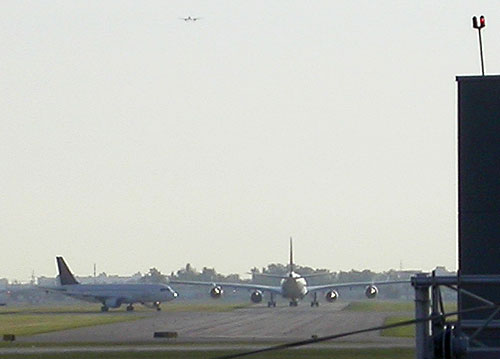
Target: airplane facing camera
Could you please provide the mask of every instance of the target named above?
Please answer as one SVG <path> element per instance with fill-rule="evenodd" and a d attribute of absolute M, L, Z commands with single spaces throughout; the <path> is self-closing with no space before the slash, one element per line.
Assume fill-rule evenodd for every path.
<path fill-rule="evenodd" d="M 378 293 L 377 286 L 402 283 L 409 283 L 409 280 L 369 282 L 334 283 L 310 286 L 307 283 L 307 278 L 324 275 L 323 273 L 310 275 L 302 275 L 294 272 L 292 239 L 290 237 L 290 253 L 289 272 L 285 275 L 263 274 L 256 274 L 261 276 L 272 277 L 281 279 L 279 286 L 275 286 L 256 284 L 213 282 L 189 281 L 170 280 L 170 284 L 198 285 L 211 287 L 209 294 L 214 299 L 220 298 L 223 294 L 224 288 L 239 289 L 246 289 L 251 290 L 250 300 L 254 303 L 259 303 L 263 301 L 263 292 L 267 292 L 271 295 L 267 307 L 276 307 L 274 296 L 279 294 L 284 298 L 288 299 L 291 307 L 297 306 L 299 301 L 303 299 L 307 294 L 311 293 L 313 298 L 311 303 L 311 307 L 318 307 L 319 303 L 317 294 L 323 292 L 326 301 L 331 303 L 337 300 L 339 296 L 338 289 L 341 288 L 365 287 L 365 296 L 370 299 L 375 298 Z"/>

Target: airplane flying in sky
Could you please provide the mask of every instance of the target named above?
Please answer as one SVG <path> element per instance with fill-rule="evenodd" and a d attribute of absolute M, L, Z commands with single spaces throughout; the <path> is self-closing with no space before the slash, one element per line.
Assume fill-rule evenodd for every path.
<path fill-rule="evenodd" d="M 102 303 L 101 311 L 105 312 L 112 308 L 118 308 L 123 304 L 128 304 L 127 311 L 134 310 L 133 304 L 138 303 L 161 310 L 160 303 L 170 301 L 177 297 L 178 293 L 168 286 L 164 284 L 80 284 L 73 275 L 62 257 L 56 257 L 59 274 L 60 285 L 55 287 L 43 287 L 43 289 L 58 292 L 71 297 L 90 302 L 98 302 Z"/>
<path fill-rule="evenodd" d="M 190 21 L 197 21 L 201 19 L 200 17 L 195 17 L 187 16 L 189 17 L 183 17 L 178 19 L 183 20 L 187 22 Z"/>
<path fill-rule="evenodd" d="M 268 303 L 268 307 L 275 307 L 276 303 L 274 299 L 274 295 L 280 295 L 284 298 L 289 299 L 289 306 L 297 306 L 299 300 L 303 299 L 307 294 L 311 293 L 313 298 L 310 307 L 319 306 L 317 294 L 321 292 L 325 293 L 325 297 L 326 301 L 331 303 L 338 299 L 339 295 L 337 289 L 349 287 L 365 287 L 365 295 L 370 299 L 375 298 L 378 293 L 378 289 L 376 285 L 384 285 L 410 282 L 408 280 L 375 282 L 332 283 L 322 285 L 308 286 L 306 279 L 315 276 L 326 275 L 324 274 L 301 275 L 294 272 L 293 254 L 292 239 L 290 238 L 290 271 L 287 275 L 257 274 L 261 276 L 273 277 L 281 279 L 280 286 L 274 286 L 254 284 L 215 282 L 185 281 L 171 280 L 170 284 L 203 285 L 212 287 L 209 293 L 212 298 L 220 298 L 224 291 L 223 287 L 235 289 L 247 289 L 252 291 L 250 298 L 253 303 L 259 303 L 262 301 L 264 292 L 270 292 L 270 299 Z"/>

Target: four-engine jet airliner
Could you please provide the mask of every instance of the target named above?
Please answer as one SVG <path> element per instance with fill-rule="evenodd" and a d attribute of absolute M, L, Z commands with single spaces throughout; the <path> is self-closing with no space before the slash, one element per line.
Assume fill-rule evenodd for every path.
<path fill-rule="evenodd" d="M 164 284 L 80 284 L 73 275 L 62 257 L 56 257 L 59 274 L 60 285 L 55 287 L 43 287 L 47 290 L 60 292 L 65 295 L 89 302 L 98 302 L 102 303 L 101 311 L 105 312 L 112 308 L 118 308 L 123 304 L 128 304 L 125 310 L 130 311 L 134 310 L 133 304 L 138 303 L 161 310 L 160 303 L 170 301 L 176 298 L 179 295 L 171 288 Z"/>
<path fill-rule="evenodd" d="M 361 286 L 365 287 L 365 295 L 370 299 L 375 297 L 378 293 L 378 289 L 375 285 L 384 285 L 402 283 L 409 283 L 409 281 L 362 282 L 346 283 L 335 283 L 312 286 L 307 285 L 306 279 L 313 276 L 323 275 L 325 274 L 301 275 L 294 272 L 292 240 L 290 237 L 290 272 L 286 275 L 258 274 L 264 276 L 280 278 L 281 280 L 280 286 L 274 286 L 254 284 L 214 282 L 184 281 L 171 280 L 169 284 L 203 285 L 212 287 L 209 293 L 212 298 L 220 298 L 224 292 L 223 287 L 238 289 L 248 289 L 252 291 L 250 298 L 253 303 L 260 303 L 263 298 L 263 292 L 270 292 L 270 298 L 267 307 L 275 307 L 276 303 L 273 296 L 277 294 L 289 300 L 289 306 L 297 306 L 299 300 L 303 299 L 310 292 L 313 297 L 311 304 L 312 307 L 319 306 L 317 295 L 318 292 L 324 292 L 326 301 L 331 303 L 338 299 L 339 295 L 337 289 L 347 287 L 351 288 Z"/>

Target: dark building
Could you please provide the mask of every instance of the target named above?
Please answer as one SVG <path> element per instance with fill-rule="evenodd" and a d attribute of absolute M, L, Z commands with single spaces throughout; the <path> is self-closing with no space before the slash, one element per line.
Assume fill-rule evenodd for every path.
<path fill-rule="evenodd" d="M 459 275 L 500 275 L 500 76 L 471 76 L 469 77 L 457 77 L 458 87 L 458 118 L 459 176 L 458 210 L 459 220 Z M 465 334 L 472 334 L 477 328 L 477 320 L 486 319 L 493 313 L 489 311 L 471 312 L 460 315 L 460 325 Z M 461 287 L 493 302 L 500 303 L 500 286 L 472 285 L 465 286 Z M 486 344 L 500 347 L 500 327 L 494 322 L 500 318 L 498 314 L 489 329 L 483 330 L 477 339 Z M 476 307 L 483 304 L 478 300 L 462 294 L 458 297 L 460 310 Z"/>

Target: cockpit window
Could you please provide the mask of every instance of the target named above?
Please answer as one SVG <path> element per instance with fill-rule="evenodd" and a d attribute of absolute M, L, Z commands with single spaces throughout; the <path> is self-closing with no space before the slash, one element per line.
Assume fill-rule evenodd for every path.
<path fill-rule="evenodd" d="M 168 291 L 168 289 L 166 288 L 161 288 L 160 291 L 165 292 L 163 291 Z"/>

